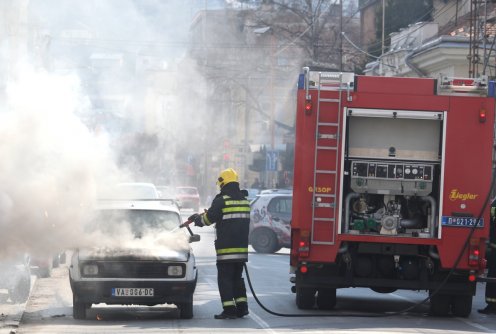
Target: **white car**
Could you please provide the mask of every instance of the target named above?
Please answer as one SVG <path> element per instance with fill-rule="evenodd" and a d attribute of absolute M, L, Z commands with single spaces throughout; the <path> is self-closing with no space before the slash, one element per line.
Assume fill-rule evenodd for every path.
<path fill-rule="evenodd" d="M 249 241 L 256 252 L 263 253 L 275 253 L 283 247 L 289 248 L 291 243 L 292 196 L 292 192 L 289 190 L 276 191 L 272 190 L 260 193 L 250 204 L 251 209 L 250 216 L 250 228 Z"/>
<path fill-rule="evenodd" d="M 193 295 L 197 280 L 197 271 L 194 255 L 189 243 L 200 240 L 199 235 L 190 235 L 183 229 L 178 229 L 181 222 L 179 211 L 174 203 L 162 200 L 152 201 L 111 201 L 107 200 L 96 209 L 90 225 L 92 233 L 99 233 L 108 237 L 108 241 L 102 241 L 101 247 L 96 247 L 89 249 L 80 249 L 74 252 L 69 270 L 71 287 L 73 294 L 73 318 L 78 319 L 85 319 L 87 310 L 95 303 L 117 304 L 154 305 L 168 303 L 176 305 L 180 312 L 180 318 L 188 319 L 193 317 Z"/>
<path fill-rule="evenodd" d="M 127 182 L 123 183 L 119 183 L 109 189 L 105 189 L 105 190 L 101 195 L 100 193 L 100 198 L 105 200 L 109 199 L 114 200 L 118 199 L 121 200 L 153 200 L 158 199 L 161 197 L 159 192 L 156 187 L 153 183 L 139 182 Z"/>

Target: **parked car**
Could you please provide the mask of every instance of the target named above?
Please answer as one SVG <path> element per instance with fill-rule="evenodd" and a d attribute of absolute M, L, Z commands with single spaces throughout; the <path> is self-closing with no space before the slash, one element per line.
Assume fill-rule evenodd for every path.
<path fill-rule="evenodd" d="M 30 264 L 31 272 L 38 277 L 43 278 L 50 277 L 53 268 L 57 268 L 60 264 L 64 264 L 66 259 L 65 251 L 60 252 L 53 255 L 33 255 L 30 259 Z"/>
<path fill-rule="evenodd" d="M 125 183 L 119 183 L 110 189 L 108 189 L 101 194 L 100 195 L 100 199 L 121 200 L 153 200 L 160 199 L 159 192 L 153 183 L 139 182 L 127 182 Z"/>
<path fill-rule="evenodd" d="M 150 237 L 168 237 L 176 242 L 186 230 L 178 228 L 181 223 L 181 218 L 178 208 L 171 202 L 161 200 L 155 201 L 105 201 L 96 208 L 90 230 L 98 230 L 114 239 L 118 235 L 121 247 L 111 247 L 105 244 L 93 249 L 81 249 L 74 252 L 69 270 L 70 283 L 73 294 L 73 318 L 78 319 L 85 319 L 87 311 L 92 305 L 97 303 L 118 304 L 154 305 L 167 303 L 176 304 L 180 313 L 180 318 L 187 319 L 193 317 L 193 295 L 197 280 L 197 271 L 194 255 L 185 235 L 183 247 L 173 247 L 171 243 L 164 244 L 138 240 Z M 133 235 L 126 239 L 117 232 L 125 229 L 131 231 Z M 189 242 L 201 240 L 199 235 L 190 235 Z M 134 248 L 128 245 L 133 242 Z"/>
<path fill-rule="evenodd" d="M 175 198 L 175 194 L 174 189 L 172 186 L 156 186 L 156 190 L 157 189 L 159 193 L 159 197 L 165 199 L 171 199 Z"/>
<path fill-rule="evenodd" d="M 277 188 L 273 189 L 264 189 L 260 191 L 260 194 L 277 194 L 275 193 L 282 194 L 292 194 L 292 189 L 280 188 Z"/>
<path fill-rule="evenodd" d="M 176 199 L 181 209 L 185 208 L 189 208 L 195 211 L 199 211 L 200 203 L 200 199 L 198 190 L 196 187 L 186 186 L 177 186 L 175 190 Z"/>
<path fill-rule="evenodd" d="M 253 201 L 260 192 L 260 189 L 256 188 L 247 188 L 246 190 L 248 193 L 247 199 L 251 202 L 252 201 Z"/>
<path fill-rule="evenodd" d="M 9 297 L 12 303 L 22 303 L 26 302 L 30 294 L 31 280 L 31 276 L 28 256 L 23 256 L 12 260 L 3 260 L 0 264 L 0 289 L 6 289 Z"/>
<path fill-rule="evenodd" d="M 249 242 L 256 251 L 262 253 L 275 253 L 283 247 L 290 247 L 290 229 L 292 209 L 292 193 L 284 191 L 280 193 L 276 192 L 260 194 L 251 202 L 250 229 Z"/>

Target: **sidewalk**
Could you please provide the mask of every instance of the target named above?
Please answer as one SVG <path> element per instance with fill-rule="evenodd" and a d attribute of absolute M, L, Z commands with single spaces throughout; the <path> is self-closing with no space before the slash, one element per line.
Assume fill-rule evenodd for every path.
<path fill-rule="evenodd" d="M 25 303 L 21 304 L 0 304 L 0 334 L 12 334 L 16 333 L 16 332 L 25 309 Z"/>

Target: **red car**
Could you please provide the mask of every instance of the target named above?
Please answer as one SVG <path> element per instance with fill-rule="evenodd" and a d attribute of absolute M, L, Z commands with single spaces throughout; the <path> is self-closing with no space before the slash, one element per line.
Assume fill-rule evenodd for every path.
<path fill-rule="evenodd" d="M 187 208 L 191 208 L 195 211 L 199 211 L 200 203 L 200 199 L 197 187 L 185 186 L 175 187 L 175 193 L 176 199 L 181 209 Z"/>

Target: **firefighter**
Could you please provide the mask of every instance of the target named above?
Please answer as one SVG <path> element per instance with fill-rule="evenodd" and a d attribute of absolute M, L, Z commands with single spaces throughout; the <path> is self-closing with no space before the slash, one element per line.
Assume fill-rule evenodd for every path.
<path fill-rule="evenodd" d="M 492 278 L 496 278 L 496 218 L 496 199 L 492 203 L 491 207 L 490 230 L 488 255 L 487 256 L 487 264 L 488 272 L 487 277 Z M 488 314 L 496 314 L 496 283 L 486 282 L 485 298 L 487 305 L 484 309 L 477 310 L 479 313 Z"/>
<path fill-rule="evenodd" d="M 244 263 L 248 261 L 248 239 L 250 219 L 250 207 L 249 202 L 246 198 L 248 192 L 240 189 L 237 172 L 231 168 L 221 171 L 217 181 L 220 191 L 213 200 L 210 208 L 201 214 L 194 214 L 187 219 L 193 221 L 196 226 L 215 225 L 216 233 L 215 247 L 217 256 L 217 278 L 219 291 L 223 309 L 221 313 L 214 316 L 215 319 L 230 319 L 241 318 L 249 314 L 245 284 L 242 275 Z"/>

